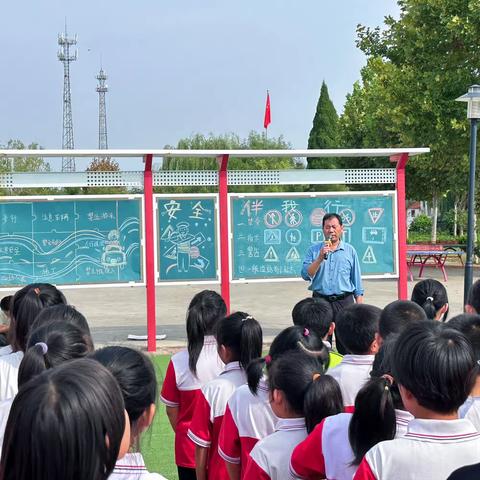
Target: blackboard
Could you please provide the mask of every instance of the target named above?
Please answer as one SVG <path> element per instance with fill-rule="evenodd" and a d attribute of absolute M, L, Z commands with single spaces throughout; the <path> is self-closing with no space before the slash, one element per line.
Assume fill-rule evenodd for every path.
<path fill-rule="evenodd" d="M 217 270 L 216 197 L 212 196 L 180 197 L 173 195 L 169 196 L 157 196 L 158 224 L 157 228 L 158 258 L 158 282 L 181 281 L 214 281 L 218 280 Z"/>
<path fill-rule="evenodd" d="M 30 200 L 0 200 L 0 286 L 13 286 L 36 282 L 44 282 L 58 284 L 85 284 L 138 282 L 142 280 L 140 242 L 141 199 L 137 198 L 123 199 L 101 199 L 97 198 L 77 199 L 54 198 L 50 200 L 40 197 Z"/>
<path fill-rule="evenodd" d="M 396 273 L 395 266 L 394 192 L 383 193 L 363 192 L 359 194 L 338 193 L 325 195 L 304 196 L 283 194 L 279 196 L 251 196 L 231 195 L 230 200 L 232 237 L 233 280 L 289 277 L 298 278 L 302 268 L 304 256 L 309 246 L 323 240 L 322 219 L 326 212 L 337 213 L 342 217 L 345 231 L 343 239 L 355 247 L 360 261 L 362 275 L 391 275 Z"/>

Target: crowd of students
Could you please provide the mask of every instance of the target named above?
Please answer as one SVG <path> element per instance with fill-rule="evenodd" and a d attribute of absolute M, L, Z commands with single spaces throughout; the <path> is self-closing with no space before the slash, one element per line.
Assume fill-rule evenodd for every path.
<path fill-rule="evenodd" d="M 162 475 L 148 472 L 139 449 L 140 438 L 153 422 L 158 398 L 166 405 L 166 412 L 175 436 L 175 459 L 180 479 L 216 480 L 291 479 L 480 479 L 480 279 L 472 286 L 465 312 L 450 319 L 446 288 L 437 280 L 423 280 L 414 287 L 410 301 L 394 301 L 382 309 L 366 304 L 354 304 L 334 314 L 327 301 L 309 297 L 297 303 L 292 310 L 292 325 L 276 335 L 266 355 L 262 353 L 263 340 L 261 324 L 247 312 L 228 313 L 221 295 L 207 289 L 193 296 L 186 314 L 187 347 L 172 356 L 159 394 L 153 362 L 143 353 L 126 347 L 106 347 L 95 351 L 87 321 L 54 285 L 32 283 L 0 302 L 8 330 L 6 346 L 0 349 L 0 480 L 129 479 L 162 479 Z M 332 348 L 333 338 L 338 337 L 348 352 L 342 357 Z"/>

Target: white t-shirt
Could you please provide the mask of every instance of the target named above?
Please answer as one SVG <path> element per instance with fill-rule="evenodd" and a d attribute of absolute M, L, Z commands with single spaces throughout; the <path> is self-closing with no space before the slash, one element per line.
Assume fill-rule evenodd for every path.
<path fill-rule="evenodd" d="M 111 480 L 167 480 L 163 476 L 157 473 L 149 473 L 146 467 L 141 453 L 127 453 L 122 459 L 118 460 L 112 473 L 108 478 Z"/>
<path fill-rule="evenodd" d="M 18 370 L 24 354 L 21 350 L 7 355 L 0 357 L 0 401 L 2 401 L 14 397 L 18 391 Z"/>
<path fill-rule="evenodd" d="M 460 408 L 458 413 L 460 418 L 465 418 L 471 421 L 478 431 L 480 432 L 480 397 L 473 397 L 469 396 L 464 404 Z"/>

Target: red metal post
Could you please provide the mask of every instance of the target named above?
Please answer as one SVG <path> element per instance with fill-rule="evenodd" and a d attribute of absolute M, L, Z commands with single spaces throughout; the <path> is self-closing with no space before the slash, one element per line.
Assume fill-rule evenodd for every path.
<path fill-rule="evenodd" d="M 229 155 L 223 155 L 218 157 L 219 167 L 219 194 L 220 248 L 221 280 L 221 294 L 227 306 L 227 312 L 230 312 L 230 279 L 229 256 L 228 218 L 228 182 L 227 171 Z"/>
<path fill-rule="evenodd" d="M 400 155 L 391 157 L 390 160 L 396 162 L 397 178 L 396 186 L 397 196 L 397 220 L 398 224 L 397 228 L 398 236 L 398 261 L 399 267 L 398 290 L 398 298 L 401 300 L 408 300 L 408 292 L 407 283 L 408 279 L 407 258 L 407 229 L 406 206 L 406 194 L 405 171 L 409 157 L 408 152 Z"/>
<path fill-rule="evenodd" d="M 152 154 L 147 154 L 144 158 L 145 167 L 144 170 L 144 210 L 145 232 L 145 251 L 146 265 L 145 265 L 147 317 L 147 348 L 149 352 L 156 352 L 156 310 L 155 287 L 155 260 L 154 252 L 155 248 L 154 241 L 154 210 L 153 197 Z"/>

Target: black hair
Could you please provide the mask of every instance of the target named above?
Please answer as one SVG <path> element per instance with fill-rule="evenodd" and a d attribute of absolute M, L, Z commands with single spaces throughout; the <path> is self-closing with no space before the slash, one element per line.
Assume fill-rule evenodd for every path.
<path fill-rule="evenodd" d="M 35 376 L 48 369 L 53 368 L 66 361 L 84 357 L 91 351 L 90 344 L 86 339 L 82 331 L 73 325 L 56 321 L 38 327 L 33 329 L 29 337 L 25 354 L 20 364 L 18 374 L 18 383 L 19 387 Z"/>
<path fill-rule="evenodd" d="M 385 339 L 391 334 L 399 333 L 413 322 L 419 321 L 427 319 L 426 313 L 417 303 L 407 300 L 396 300 L 385 306 L 381 313 L 379 321 L 379 333 L 383 340 Z"/>
<path fill-rule="evenodd" d="M 62 304 L 58 304 L 50 307 L 45 308 L 37 315 L 31 328 L 32 331 L 41 326 L 51 323 L 55 323 L 59 321 L 64 323 L 68 323 L 78 328 L 85 337 L 85 339 L 89 346 L 89 349 L 93 351 L 94 347 L 90 329 L 87 321 L 83 314 L 77 310 L 74 306 Z"/>
<path fill-rule="evenodd" d="M 457 330 L 464 334 L 467 339 L 469 340 L 474 352 L 475 357 L 477 361 L 480 360 L 480 315 L 476 314 L 461 314 L 452 318 L 448 321 L 446 325 L 450 328 Z"/>
<path fill-rule="evenodd" d="M 432 411 L 442 413 L 453 413 L 464 403 L 471 391 L 477 374 L 476 361 L 471 344 L 463 334 L 439 322 L 425 321 L 414 324 L 409 328 L 403 331 L 395 345 L 393 353 L 394 358 L 393 369 L 393 375 L 397 383 L 410 391 L 420 405 Z"/>
<path fill-rule="evenodd" d="M 468 293 L 468 297 L 467 304 L 471 306 L 475 311 L 475 312 L 480 314 L 480 279 L 477 279 L 470 288 Z"/>
<path fill-rule="evenodd" d="M 333 218 L 336 218 L 341 226 L 343 225 L 343 222 L 341 216 L 335 213 L 326 213 L 323 218 L 322 222 L 322 226 L 323 228 L 327 220 L 329 220 Z"/>
<path fill-rule="evenodd" d="M 447 291 L 444 285 L 436 279 L 426 279 L 418 282 L 413 289 L 411 297 L 411 300 L 421 306 L 427 315 L 427 318 L 433 320 L 437 314 L 438 310 L 442 308 L 444 305 L 449 303 L 448 298 Z M 442 317 L 442 321 L 445 321 L 448 315 L 448 308 Z"/>
<path fill-rule="evenodd" d="M 196 376 L 196 368 L 199 356 L 203 347 L 205 336 L 214 334 L 218 321 L 226 315 L 227 310 L 226 305 L 223 299 L 217 292 L 210 290 L 203 290 L 195 295 L 190 302 L 187 312 L 186 320 L 187 342 L 187 347 L 189 359 L 189 369 Z"/>
<path fill-rule="evenodd" d="M 48 370 L 33 378 L 21 387 L 13 402 L 5 430 L 0 469 L 0 479 L 5 480 L 54 480 L 77 479 L 106 480 L 114 468 L 119 452 L 125 428 L 124 404 L 120 390 L 116 381 L 108 370 L 92 360 L 81 359 L 65 363 L 56 368 Z"/>
<path fill-rule="evenodd" d="M 134 427 L 136 422 L 150 405 L 155 404 L 157 392 L 157 382 L 154 368 L 152 362 L 146 355 L 139 351 L 131 348 L 118 346 L 108 346 L 94 352 L 91 357 L 96 360 L 104 366 L 113 374 L 119 385 L 123 395 L 126 410 L 129 416 L 130 424 Z"/>
<path fill-rule="evenodd" d="M 333 321 L 333 311 L 330 304 L 326 300 L 309 297 L 302 300 L 295 305 L 292 311 L 292 319 L 294 324 L 314 330 L 322 338 L 326 336 Z"/>
<path fill-rule="evenodd" d="M 378 331 L 379 321 L 381 309 L 372 305 L 362 304 L 353 304 L 338 312 L 335 319 L 336 329 L 336 333 L 348 352 L 348 353 L 360 355 L 367 353 L 372 343 L 375 339 L 375 335 Z"/>
<path fill-rule="evenodd" d="M 25 351 L 27 339 L 31 326 L 39 312 L 44 308 L 54 305 L 67 303 L 64 294 L 54 286 L 46 283 L 34 283 L 26 286 L 16 292 L 13 297 L 11 304 L 11 326 L 9 332 L 10 342 L 14 351 Z"/>
<path fill-rule="evenodd" d="M 299 351 L 289 351 L 281 355 L 272 362 L 268 377 L 269 389 L 272 395 L 275 389 L 282 391 L 292 412 L 300 416 L 304 416 L 308 433 L 312 432 L 314 427 L 326 417 L 337 414 L 343 411 L 342 395 L 338 383 L 334 378 L 324 374 L 326 369 L 324 362 L 328 357 L 328 349 L 324 346 L 324 357 L 314 357 L 306 355 Z"/>
<path fill-rule="evenodd" d="M 359 465 L 367 451 L 381 441 L 394 439 L 396 432 L 396 417 L 395 412 L 396 408 L 404 409 L 397 384 L 392 379 L 392 354 L 395 343 L 399 335 L 392 334 L 386 339 L 375 358 L 370 375 L 371 379 L 359 390 L 355 400 L 355 409 L 349 425 L 349 440 L 354 456 L 353 465 Z"/>
<path fill-rule="evenodd" d="M 10 295 L 3 297 L 0 301 L 0 308 L 3 312 L 8 313 L 10 313 L 11 307 L 11 303 L 13 296 L 14 295 Z"/>
<path fill-rule="evenodd" d="M 265 365 L 269 369 L 272 361 L 285 352 L 292 350 L 299 350 L 314 356 L 324 355 L 325 351 L 321 337 L 316 334 L 315 331 L 311 331 L 307 328 L 298 326 L 291 326 L 281 331 L 274 339 L 270 347 L 268 357 L 268 361 L 262 357 L 251 361 L 247 368 L 247 376 L 249 388 L 253 394 L 257 393 L 258 386 L 263 374 L 263 369 Z M 323 363 L 330 361 L 327 358 Z M 328 367 L 328 363 L 326 363 L 326 368 Z"/>
<path fill-rule="evenodd" d="M 222 345 L 229 348 L 233 353 L 235 358 L 240 364 L 245 371 L 250 361 L 260 356 L 262 352 L 262 348 L 263 336 L 261 327 L 257 320 L 245 312 L 236 312 L 218 321 L 216 336 L 218 346 Z"/>

